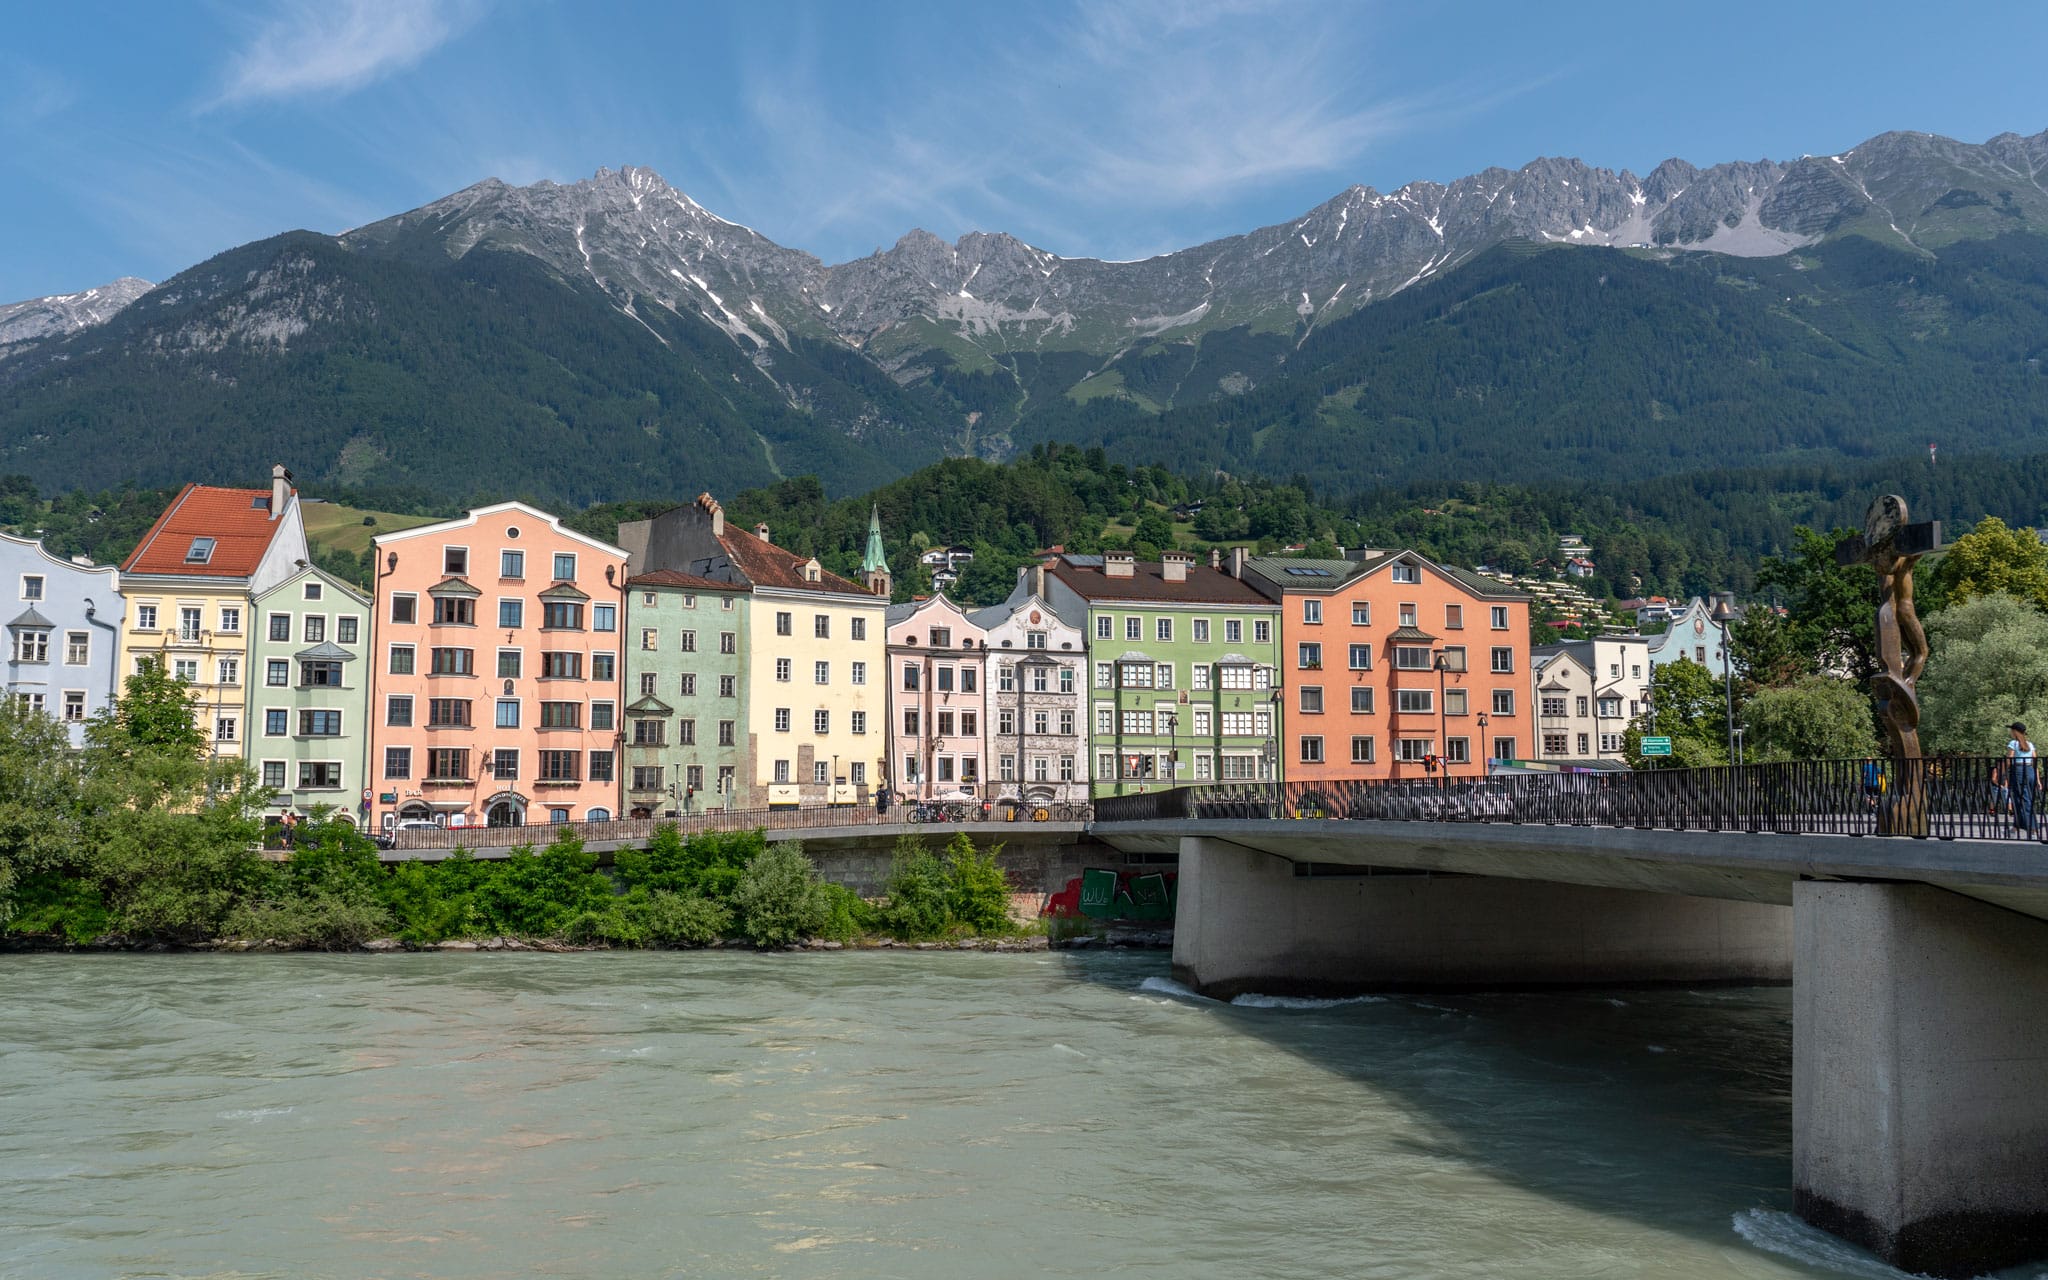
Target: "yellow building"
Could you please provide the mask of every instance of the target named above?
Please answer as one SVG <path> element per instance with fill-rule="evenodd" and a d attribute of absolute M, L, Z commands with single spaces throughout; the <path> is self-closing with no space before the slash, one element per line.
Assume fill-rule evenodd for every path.
<path fill-rule="evenodd" d="M 865 587 L 825 571 L 817 560 L 774 546 L 764 525 L 750 534 L 727 531 L 722 509 L 707 493 L 688 506 L 620 527 L 619 542 L 629 553 L 629 575 L 666 570 L 738 586 L 747 618 L 732 634 L 748 648 L 738 656 L 746 716 L 738 793 L 727 802 L 734 808 L 869 803 L 879 782 L 887 750 L 884 626 L 887 572 L 873 574 Z M 651 642 L 665 646 L 673 639 L 656 634 Z"/>
<path fill-rule="evenodd" d="M 274 466 L 269 490 L 186 485 L 121 566 L 120 585 L 126 604 L 117 670 L 123 679 L 151 661 L 194 687 L 198 722 L 217 756 L 243 756 L 249 732 L 247 705 L 254 596 L 282 582 L 310 560 L 300 507 L 288 470 Z"/>

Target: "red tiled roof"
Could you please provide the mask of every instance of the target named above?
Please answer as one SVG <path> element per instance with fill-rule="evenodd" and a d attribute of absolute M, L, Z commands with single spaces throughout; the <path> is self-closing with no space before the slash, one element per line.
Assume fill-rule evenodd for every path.
<path fill-rule="evenodd" d="M 270 491 L 189 484 L 177 495 L 121 567 L 124 573 L 246 578 L 254 572 L 281 525 L 269 512 Z M 214 551 L 206 564 L 188 563 L 186 557 L 196 537 L 214 538 Z"/>
<path fill-rule="evenodd" d="M 787 589 L 818 591 L 880 599 L 864 587 L 822 569 L 818 582 L 806 581 L 803 570 L 810 558 L 797 555 L 745 532 L 726 532 L 719 537 L 719 541 L 735 564 L 754 585 Z"/>
<path fill-rule="evenodd" d="M 742 584 L 710 578 L 673 570 L 655 570 L 632 576 L 626 580 L 626 587 L 673 587 L 712 591 L 743 592 L 746 588 Z"/>

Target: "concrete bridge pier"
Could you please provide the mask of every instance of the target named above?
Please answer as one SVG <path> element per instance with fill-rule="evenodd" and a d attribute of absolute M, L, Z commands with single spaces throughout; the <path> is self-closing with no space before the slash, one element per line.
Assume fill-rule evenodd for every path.
<path fill-rule="evenodd" d="M 1175 979 L 1204 994 L 1224 999 L 1250 990 L 1275 994 L 1346 994 L 1367 991 L 1486 989 L 1578 985 L 1786 981 L 1792 977 L 1792 910 L 1782 905 L 1488 876 L 1316 868 L 1338 874 L 1300 874 L 1292 861 L 1224 840 L 1183 836 L 1173 961 Z"/>
<path fill-rule="evenodd" d="M 2048 923 L 1922 883 L 1802 881 L 1794 886 L 1796 949 L 1793 1106 L 1795 1206 L 1801 1218 L 1873 1251 L 1903 1271 L 1960 1278 L 2048 1256 Z"/>

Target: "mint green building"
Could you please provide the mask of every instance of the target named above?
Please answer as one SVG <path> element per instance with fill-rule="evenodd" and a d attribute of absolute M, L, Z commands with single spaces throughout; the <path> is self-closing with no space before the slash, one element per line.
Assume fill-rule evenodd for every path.
<path fill-rule="evenodd" d="M 1274 780 L 1280 776 L 1279 606 L 1241 580 L 1243 553 L 1234 554 L 1230 573 L 1215 560 L 1205 567 L 1185 553 L 1167 552 L 1159 563 L 1140 563 L 1123 551 L 1098 556 L 1064 555 L 1047 566 L 1045 598 L 1057 615 L 1087 636 L 1089 666 L 1088 714 L 1093 796 L 1132 794 L 1165 786 L 1216 781 Z"/>
<path fill-rule="evenodd" d="M 747 759 L 749 690 L 744 668 L 749 648 L 750 592 L 743 584 L 661 569 L 638 574 L 626 581 L 625 692 L 622 753 L 626 817 L 663 817 L 738 806 L 752 772 Z"/>
<path fill-rule="evenodd" d="M 343 581 L 309 564 L 255 597 L 247 673 L 248 727 L 244 737 L 247 760 L 273 794 L 269 813 L 308 816 L 315 806 L 331 806 L 336 816 L 359 823 L 364 815 L 365 762 L 370 733 L 370 646 L 371 602 Z M 411 715 L 409 698 L 400 713 Z"/>

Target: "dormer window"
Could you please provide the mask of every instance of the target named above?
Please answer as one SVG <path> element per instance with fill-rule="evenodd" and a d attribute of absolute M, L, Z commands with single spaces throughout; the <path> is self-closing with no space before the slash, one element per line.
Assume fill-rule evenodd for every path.
<path fill-rule="evenodd" d="M 1401 583 L 1419 583 L 1420 576 L 1418 567 L 1412 563 L 1398 562 L 1391 567 L 1392 582 Z"/>
<path fill-rule="evenodd" d="M 803 567 L 804 580 L 809 583 L 818 583 L 821 579 L 821 567 L 818 561 L 814 559 L 807 562 Z"/>
<path fill-rule="evenodd" d="M 192 542 L 184 558 L 186 564 L 206 564 L 210 562 L 216 543 L 215 539 L 208 537 L 195 537 Z"/>

